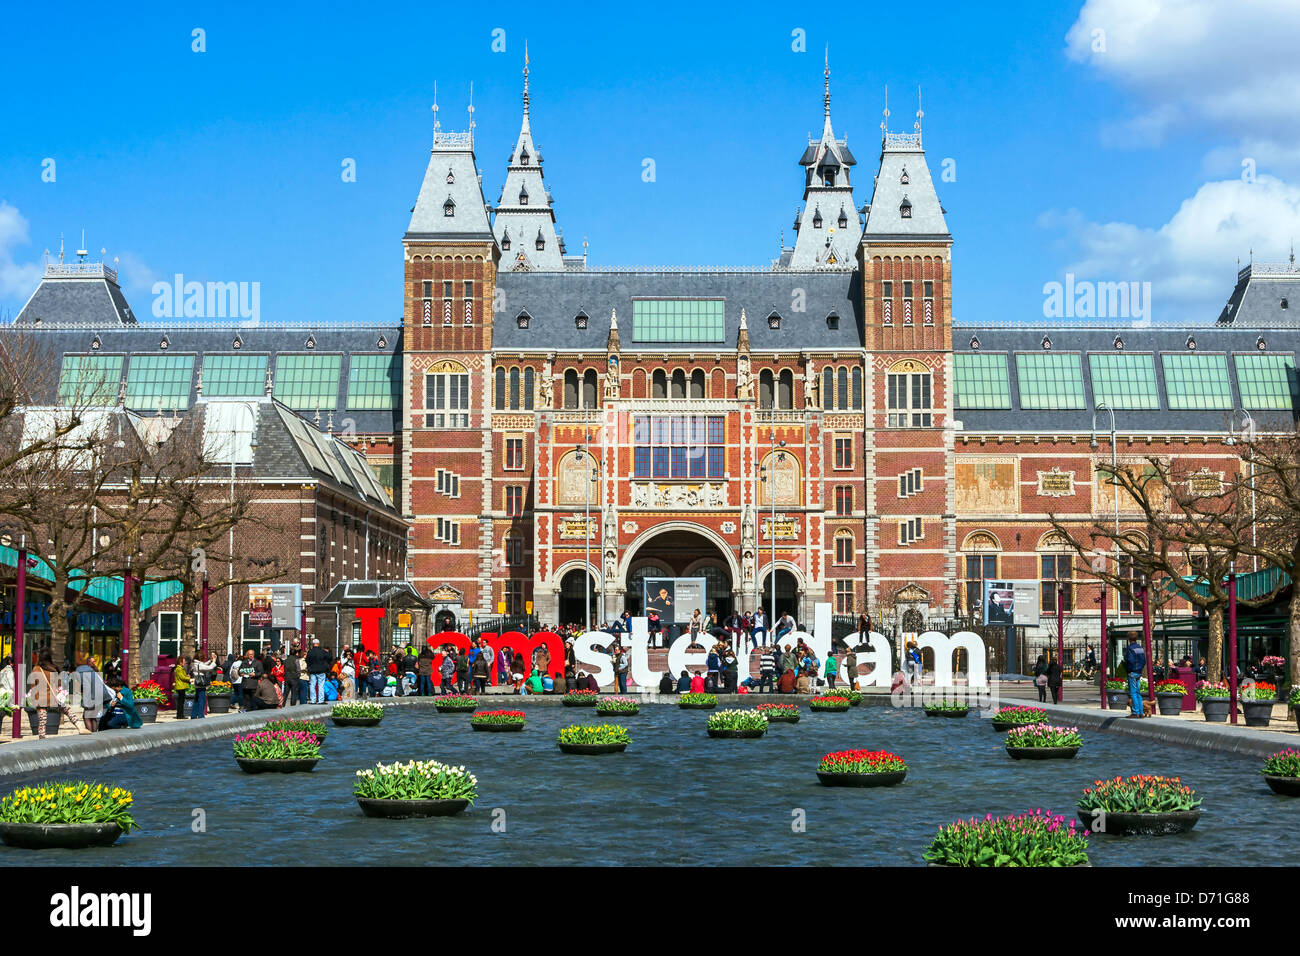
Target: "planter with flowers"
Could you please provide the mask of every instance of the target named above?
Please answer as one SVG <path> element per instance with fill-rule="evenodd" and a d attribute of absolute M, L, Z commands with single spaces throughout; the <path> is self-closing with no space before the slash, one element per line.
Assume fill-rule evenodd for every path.
<path fill-rule="evenodd" d="M 373 727 L 379 725 L 384 715 L 384 707 L 378 703 L 362 702 L 353 702 L 336 703 L 331 712 L 331 718 L 335 726 L 344 727 Z"/>
<path fill-rule="evenodd" d="M 563 753 L 578 755 L 599 755 L 623 752 L 632 741 L 625 727 L 605 723 L 598 725 L 573 725 L 561 728 L 557 741 L 558 747 Z"/>
<path fill-rule="evenodd" d="M 682 709 L 690 709 L 711 710 L 716 707 L 717 700 L 715 695 L 704 693 L 682 693 L 678 699 L 678 706 Z"/>
<path fill-rule="evenodd" d="M 1229 697 L 1229 688 L 1227 683 L 1223 681 L 1216 682 L 1198 681 L 1195 693 L 1197 700 L 1201 702 L 1203 712 L 1207 722 L 1227 722 L 1230 704 Z"/>
<path fill-rule="evenodd" d="M 131 688 L 136 710 L 144 723 L 151 723 L 156 721 L 159 708 L 167 703 L 168 696 L 160 684 L 152 680 L 147 680 Z"/>
<path fill-rule="evenodd" d="M 597 704 L 595 711 L 597 715 L 626 716 L 639 714 L 639 703 L 631 698 L 619 696 L 603 697 Z"/>
<path fill-rule="evenodd" d="M 1076 823 L 1040 810 L 1029 813 L 995 818 L 990 814 L 982 820 L 974 818 L 953 823 L 940 829 L 922 856 L 932 866 L 959 867 L 1055 867 L 1088 866 L 1087 839 L 1076 827 Z"/>
<path fill-rule="evenodd" d="M 589 690 L 574 690 L 566 693 L 562 698 L 562 702 L 565 706 L 576 707 L 593 707 L 597 704 L 600 695 L 597 692 Z"/>
<path fill-rule="evenodd" d="M 329 734 L 329 730 L 322 722 L 311 720 L 289 719 L 277 719 L 268 722 L 263 726 L 263 730 L 270 731 L 283 731 L 308 733 L 316 737 L 322 743 Z"/>
<path fill-rule="evenodd" d="M 231 683 L 224 681 L 215 681 L 209 684 L 207 691 L 207 699 L 208 709 L 211 714 L 221 714 L 228 713 L 231 705 L 232 687 Z"/>
<path fill-rule="evenodd" d="M 925 716 L 959 718 L 966 717 L 969 712 L 969 705 L 963 701 L 950 701 L 938 700 L 924 703 Z"/>
<path fill-rule="evenodd" d="M 1289 796 L 1300 796 L 1300 751 L 1290 748 L 1271 754 L 1260 771 L 1265 778 L 1267 784 L 1274 793 Z"/>
<path fill-rule="evenodd" d="M 471 726 L 474 731 L 497 732 L 519 732 L 524 730 L 526 725 L 526 715 L 523 711 L 511 710 L 499 710 L 497 711 L 479 711 L 474 713 L 470 719 Z"/>
<path fill-rule="evenodd" d="M 130 791 L 97 783 L 66 781 L 36 784 L 17 789 L 0 801 L 0 841 L 9 846 L 30 849 L 79 849 L 112 845 L 122 834 L 139 828 L 130 813 L 133 797 Z"/>
<path fill-rule="evenodd" d="M 754 710 L 743 710 L 733 709 L 720 711 L 709 715 L 707 725 L 707 735 L 714 738 L 733 739 L 748 739 L 762 737 L 766 732 L 768 725 L 767 716 Z"/>
<path fill-rule="evenodd" d="M 1004 743 L 1007 754 L 1014 759 L 1072 759 L 1083 744 L 1077 727 L 1063 727 L 1041 723 L 1014 727 L 1008 731 Z"/>
<path fill-rule="evenodd" d="M 827 691 L 824 696 L 829 697 L 841 697 L 849 701 L 850 705 L 856 707 L 861 705 L 864 696 L 858 691 L 848 688 L 841 688 L 832 689 Z"/>
<path fill-rule="evenodd" d="M 851 708 L 850 700 L 836 696 L 816 696 L 809 700 L 810 711 L 819 712 L 846 712 Z"/>
<path fill-rule="evenodd" d="M 999 709 L 989 721 L 996 732 L 1005 732 L 1015 727 L 1046 722 L 1048 716 L 1047 711 L 1042 708 L 1027 706 L 1007 706 Z"/>
<path fill-rule="evenodd" d="M 440 713 L 472 713 L 478 706 L 477 698 L 469 695 L 449 694 L 435 698 L 435 709 Z"/>
<path fill-rule="evenodd" d="M 1131 703 L 1128 691 L 1127 681 L 1123 679 L 1112 679 L 1105 680 L 1107 702 L 1110 709 L 1127 709 Z"/>
<path fill-rule="evenodd" d="M 1079 819 L 1094 832 L 1115 835 L 1162 835 L 1186 832 L 1195 826 L 1201 815 L 1201 799 L 1177 777 L 1137 775 L 1128 777 L 1094 781 L 1094 786 L 1085 789 L 1077 805 Z"/>
<path fill-rule="evenodd" d="M 1261 666 L 1264 673 L 1263 678 L 1281 689 L 1285 683 L 1287 676 L 1287 665 L 1284 657 L 1273 655 L 1262 657 Z"/>
<path fill-rule="evenodd" d="M 825 754 L 818 765 L 817 776 L 822 784 L 828 786 L 861 787 L 892 786 L 902 782 L 906 777 L 907 767 L 903 758 L 885 751 L 851 750 Z"/>
<path fill-rule="evenodd" d="M 377 764 L 373 770 L 357 771 L 353 792 L 364 816 L 395 819 L 449 816 L 461 812 L 473 803 L 477 792 L 477 778 L 462 766 L 454 767 L 434 761 L 411 761 L 407 763 Z"/>
<path fill-rule="evenodd" d="M 234 757 L 241 770 L 247 773 L 277 773 L 310 772 L 321 759 L 319 739 L 309 733 L 282 731 L 262 731 L 247 735 L 236 736 L 233 749 Z"/>
<path fill-rule="evenodd" d="M 800 718 L 800 712 L 797 704 L 777 703 L 763 703 L 756 706 L 755 711 L 765 716 L 769 723 L 797 723 Z"/>
<path fill-rule="evenodd" d="M 1176 680 L 1163 680 L 1156 683 L 1155 694 L 1160 714 L 1164 716 L 1177 716 L 1181 714 L 1183 700 L 1187 692 L 1187 688 L 1184 682 Z"/>
<path fill-rule="evenodd" d="M 1239 689 L 1239 695 L 1246 725 L 1252 727 L 1268 727 L 1277 695 L 1277 686 L 1267 682 L 1255 682 Z"/>

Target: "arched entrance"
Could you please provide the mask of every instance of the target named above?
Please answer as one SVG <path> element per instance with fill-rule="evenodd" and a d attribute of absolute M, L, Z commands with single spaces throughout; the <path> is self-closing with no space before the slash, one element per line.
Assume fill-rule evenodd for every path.
<path fill-rule="evenodd" d="M 770 623 L 775 625 L 775 619 L 788 612 L 798 623 L 798 583 L 792 572 L 778 567 L 775 572 L 776 583 L 775 606 L 775 618 Z M 764 612 L 768 615 L 772 615 L 773 599 L 771 584 L 773 575 L 769 573 L 764 576 L 761 599 Z"/>
<path fill-rule="evenodd" d="M 566 624 L 586 625 L 588 618 L 583 606 L 584 596 L 584 579 L 587 587 L 587 598 L 590 608 L 590 621 L 593 628 L 600 626 L 597 585 L 591 573 L 578 566 L 562 576 L 558 599 L 559 623 Z"/>
<path fill-rule="evenodd" d="M 457 625 L 457 619 L 455 613 L 448 609 L 444 609 L 435 614 L 435 623 L 434 630 L 438 633 L 455 629 Z"/>
<path fill-rule="evenodd" d="M 734 555 L 726 544 L 711 531 L 686 523 L 676 523 L 645 534 L 629 549 L 626 563 L 625 606 L 634 616 L 644 613 L 644 581 L 648 578 L 704 578 L 704 598 L 700 609 L 702 614 L 715 613 L 720 622 L 731 613 L 733 606 L 732 594 L 736 572 Z M 676 611 L 674 634 L 683 632 L 696 605 L 692 602 Z M 622 609 L 611 609 L 612 614 Z"/>

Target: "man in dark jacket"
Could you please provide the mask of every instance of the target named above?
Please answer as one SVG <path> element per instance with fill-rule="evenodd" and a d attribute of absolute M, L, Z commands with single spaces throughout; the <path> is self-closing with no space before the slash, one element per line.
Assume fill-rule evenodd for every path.
<path fill-rule="evenodd" d="M 300 677 L 300 670 L 301 659 L 295 649 L 293 653 L 286 655 L 284 662 L 284 698 L 286 706 L 292 706 L 298 702 L 298 688 Z"/>
<path fill-rule="evenodd" d="M 329 652 L 321 647 L 319 639 L 314 639 L 305 659 L 310 686 L 312 703 L 323 703 L 325 678 L 330 668 L 331 660 Z"/>
<path fill-rule="evenodd" d="M 1128 681 L 1128 688 L 1131 701 L 1131 713 L 1127 716 L 1140 718 L 1144 717 L 1140 681 L 1147 662 L 1145 652 L 1136 633 L 1132 633 L 1123 656 Z"/>
<path fill-rule="evenodd" d="M 253 649 L 249 649 L 238 663 L 237 670 L 240 683 L 244 710 L 257 709 L 253 699 L 256 693 L 258 682 L 263 674 L 263 667 L 261 662 L 255 658 Z"/>

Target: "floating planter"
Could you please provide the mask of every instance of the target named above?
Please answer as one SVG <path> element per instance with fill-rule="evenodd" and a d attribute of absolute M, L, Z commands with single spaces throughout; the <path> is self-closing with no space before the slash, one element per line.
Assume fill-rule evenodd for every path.
<path fill-rule="evenodd" d="M 131 692 L 134 699 L 135 707 L 143 723 L 151 723 L 156 721 L 159 707 L 167 702 L 168 696 L 160 684 L 152 680 L 147 680 L 132 688 Z"/>
<path fill-rule="evenodd" d="M 462 766 L 454 767 L 434 761 L 411 761 L 407 763 L 379 764 L 372 770 L 357 771 L 353 792 L 364 816 L 396 819 L 450 816 L 461 812 L 473 803 L 477 793 L 477 779 Z"/>
<path fill-rule="evenodd" d="M 234 738 L 234 756 L 241 769 L 248 773 L 273 772 L 277 773 L 310 772 L 321 759 L 320 742 L 314 735 L 301 732 L 263 731 Z"/>
<path fill-rule="evenodd" d="M 1023 706 L 1007 706 L 999 709 L 989 722 L 995 731 L 1002 732 L 1008 731 L 1014 727 L 1046 722 L 1048 716 L 1047 711 L 1042 708 Z"/>
<path fill-rule="evenodd" d="M 1186 832 L 1195 826 L 1200 817 L 1201 799 L 1177 777 L 1137 775 L 1129 777 L 1095 781 L 1094 787 L 1085 789 L 1078 805 L 1078 818 L 1094 832 L 1116 835 L 1162 835 Z"/>
<path fill-rule="evenodd" d="M 563 697 L 562 701 L 565 706 L 576 707 L 594 707 L 597 703 L 600 696 L 597 692 L 589 690 L 576 690 L 567 692 Z"/>
<path fill-rule="evenodd" d="M 497 711 L 480 711 L 473 714 L 470 719 L 472 729 L 476 731 L 499 732 L 518 732 L 524 730 L 526 723 L 526 715 L 523 711 L 511 710 L 499 710 Z"/>
<path fill-rule="evenodd" d="M 756 706 L 754 710 L 766 717 L 769 723 L 797 723 L 800 718 L 799 708 L 796 704 L 778 703 L 763 703 Z"/>
<path fill-rule="evenodd" d="M 709 737 L 731 739 L 745 739 L 762 737 L 766 732 L 769 722 L 765 715 L 754 710 L 740 710 L 735 709 L 719 711 L 708 716 L 707 731 Z"/>
<path fill-rule="evenodd" d="M 1273 707 L 1276 701 L 1277 689 L 1275 685 L 1267 682 L 1258 682 L 1240 689 L 1239 695 L 1246 725 L 1254 727 L 1267 727 L 1270 721 Z"/>
<path fill-rule="evenodd" d="M 812 711 L 819 712 L 847 712 L 851 705 L 847 699 L 836 696 L 817 696 L 809 699 L 809 706 Z"/>
<path fill-rule="evenodd" d="M 715 695 L 704 693 L 684 693 L 678 697 L 678 708 L 687 709 L 711 710 L 716 707 L 717 700 Z"/>
<path fill-rule="evenodd" d="M 272 732 L 277 731 L 299 732 L 311 734 L 321 742 L 325 740 L 330 731 L 322 722 L 311 720 L 289 719 L 278 719 L 270 721 L 264 725 L 263 730 Z"/>
<path fill-rule="evenodd" d="M 559 732 L 557 744 L 562 753 L 578 755 L 601 755 L 625 751 L 631 740 L 625 727 L 609 724 L 597 725 L 574 725 L 562 728 Z"/>
<path fill-rule="evenodd" d="M 56 783 L 48 782 L 25 787 L 14 791 L 0 801 L 0 841 L 9 846 L 28 849 L 79 849 L 112 845 L 123 833 L 139 828 L 130 813 L 133 797 L 130 791 L 97 783 L 74 781 Z"/>
<path fill-rule="evenodd" d="M 377 726 L 384 717 L 384 707 L 378 703 L 360 702 L 346 702 L 337 704 L 331 710 L 331 718 L 335 726 L 344 727 L 370 727 Z"/>
<path fill-rule="evenodd" d="M 231 704 L 232 686 L 229 682 L 221 681 L 215 681 L 210 684 L 207 691 L 207 697 L 208 709 L 211 714 L 223 714 L 229 712 Z"/>
<path fill-rule="evenodd" d="M 1177 716 L 1181 714 L 1183 700 L 1188 689 L 1184 682 L 1175 680 L 1158 681 L 1155 688 L 1155 694 L 1159 711 L 1162 716 Z"/>
<path fill-rule="evenodd" d="M 907 768 L 905 761 L 897 755 L 884 751 L 852 750 L 829 753 L 823 756 L 817 768 L 817 775 L 822 785 L 846 787 L 870 787 L 891 786 L 901 783 L 906 778 Z"/>
<path fill-rule="evenodd" d="M 1300 796 L 1300 751 L 1289 748 L 1275 753 L 1268 758 L 1260 772 L 1265 778 L 1267 784 L 1274 793 L 1289 796 Z"/>
<path fill-rule="evenodd" d="M 847 688 L 836 688 L 826 692 L 824 696 L 829 697 L 840 697 L 846 699 L 852 706 L 856 707 L 861 705 L 864 696 L 858 691 Z"/>
<path fill-rule="evenodd" d="M 1230 703 L 1229 697 L 1230 691 L 1226 682 L 1222 681 L 1212 683 L 1207 681 L 1199 681 L 1195 693 L 1197 700 L 1201 702 L 1203 713 L 1207 722 L 1226 722 L 1228 718 Z"/>
<path fill-rule="evenodd" d="M 966 702 L 945 701 L 932 701 L 924 705 L 924 709 L 927 716 L 940 717 L 961 718 L 967 716 L 970 707 Z"/>
<path fill-rule="evenodd" d="M 1077 727 L 1063 727 L 1041 723 L 1014 727 L 1008 731 L 1004 741 L 1007 754 L 1014 759 L 1072 759 L 1083 744 Z"/>
<path fill-rule="evenodd" d="M 922 855 L 931 866 L 958 867 L 1055 867 L 1088 866 L 1087 838 L 1076 829 L 1076 822 L 1039 810 L 1029 813 L 996 818 L 989 814 L 982 820 L 975 818 L 953 823 L 941 828 Z"/>
<path fill-rule="evenodd" d="M 627 697 L 616 696 L 601 698 L 597 704 L 595 711 L 597 715 L 626 716 L 639 714 L 639 705 L 637 701 Z"/>
<path fill-rule="evenodd" d="M 471 713 L 476 710 L 478 703 L 477 698 L 469 695 L 450 694 L 441 696 L 435 699 L 435 709 L 440 713 Z"/>

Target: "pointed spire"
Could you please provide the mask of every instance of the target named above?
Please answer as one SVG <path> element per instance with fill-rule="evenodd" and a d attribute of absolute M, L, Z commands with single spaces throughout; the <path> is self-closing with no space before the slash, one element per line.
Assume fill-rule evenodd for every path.
<path fill-rule="evenodd" d="M 523 75 L 524 82 L 523 95 L 523 111 L 525 124 L 527 124 L 530 107 L 529 82 L 529 56 L 527 42 L 525 44 L 525 51 Z"/>
<path fill-rule="evenodd" d="M 924 115 L 922 107 L 922 98 L 920 85 L 918 84 L 917 94 L 918 96 L 918 109 L 916 113 L 916 120 L 914 127 L 919 138 L 922 131 L 922 119 Z"/>
<path fill-rule="evenodd" d="M 434 91 L 432 109 L 434 116 L 434 129 L 435 133 L 440 130 L 440 124 L 438 115 L 439 109 L 437 102 L 437 84 L 435 80 L 434 87 Z"/>
<path fill-rule="evenodd" d="M 611 308 L 611 324 L 610 326 L 611 330 L 617 330 L 618 326 L 616 312 L 616 308 Z"/>
<path fill-rule="evenodd" d="M 610 326 L 607 341 L 607 352 L 616 352 L 620 350 L 620 340 L 616 312 L 616 308 L 611 308 Z"/>
<path fill-rule="evenodd" d="M 890 111 L 888 107 L 888 87 L 886 83 L 884 90 L 884 107 L 882 115 L 882 121 L 880 126 L 882 133 L 882 140 L 888 132 L 888 120 L 890 115 Z"/>
<path fill-rule="evenodd" d="M 827 120 L 829 120 L 830 112 L 830 90 L 829 79 L 830 75 L 829 64 L 829 46 L 827 43 L 825 54 L 824 77 L 824 110 Z"/>
<path fill-rule="evenodd" d="M 469 122 L 468 129 L 470 139 L 471 149 L 473 141 L 473 132 L 476 125 L 473 116 L 474 112 L 473 99 L 473 83 L 471 80 L 470 85 L 468 109 Z"/>
<path fill-rule="evenodd" d="M 748 352 L 750 348 L 749 335 L 747 325 L 746 309 L 742 306 L 737 339 L 737 349 L 742 352 Z"/>

